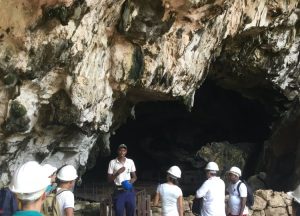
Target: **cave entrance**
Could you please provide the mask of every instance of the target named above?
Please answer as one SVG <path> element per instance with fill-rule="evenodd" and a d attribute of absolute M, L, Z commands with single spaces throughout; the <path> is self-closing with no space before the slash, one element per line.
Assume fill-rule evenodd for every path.
<path fill-rule="evenodd" d="M 136 166 L 138 179 L 137 183 L 148 182 L 156 187 L 158 183 L 165 181 L 165 173 L 168 167 L 172 165 L 179 165 L 183 170 L 183 175 L 188 183 L 189 187 L 183 188 L 185 195 L 192 194 L 199 185 L 203 179 L 200 169 L 193 166 L 193 162 L 195 158 L 195 153 L 204 145 L 211 142 L 227 141 L 230 143 L 238 143 L 242 142 L 253 143 L 255 146 L 257 155 L 262 149 L 263 143 L 269 136 L 270 131 L 271 117 L 265 109 L 264 106 L 257 101 L 247 99 L 235 92 L 223 89 L 210 82 L 205 82 L 200 89 L 196 92 L 194 104 L 191 111 L 188 111 L 186 106 L 177 101 L 142 102 L 135 106 L 135 117 L 130 119 L 116 131 L 115 135 L 110 138 L 112 155 L 106 158 L 98 158 L 95 167 L 86 173 L 83 177 L 83 181 L 106 181 L 106 174 L 109 161 L 116 156 L 116 149 L 119 144 L 124 143 L 128 146 L 128 158 L 134 159 Z M 252 175 L 256 164 L 247 164 L 245 172 L 246 175 Z"/>

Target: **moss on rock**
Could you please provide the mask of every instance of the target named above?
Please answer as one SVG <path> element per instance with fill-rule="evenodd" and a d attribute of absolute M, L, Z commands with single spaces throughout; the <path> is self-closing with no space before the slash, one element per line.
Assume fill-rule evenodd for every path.
<path fill-rule="evenodd" d="M 26 115 L 27 111 L 25 107 L 25 106 L 22 105 L 22 104 L 17 101 L 13 101 L 11 104 L 10 110 L 10 114 L 15 117 L 17 118 L 24 117 L 22 116 Z"/>
<path fill-rule="evenodd" d="M 7 120 L 2 126 L 3 130 L 10 133 L 23 132 L 27 131 L 29 128 L 30 119 L 26 116 L 25 116 L 18 118 L 12 117 Z"/>
<path fill-rule="evenodd" d="M 76 123 L 79 118 L 79 114 L 80 112 L 77 107 L 73 105 L 71 100 L 65 91 L 60 91 L 53 95 L 53 98 L 52 96 L 51 101 L 53 105 L 55 110 L 54 119 L 55 122 L 61 124 L 66 125 L 70 125 Z"/>
<path fill-rule="evenodd" d="M 4 76 L 3 80 L 5 85 L 15 85 L 17 82 L 18 78 L 16 74 L 14 73 L 8 73 L 8 74 Z"/>

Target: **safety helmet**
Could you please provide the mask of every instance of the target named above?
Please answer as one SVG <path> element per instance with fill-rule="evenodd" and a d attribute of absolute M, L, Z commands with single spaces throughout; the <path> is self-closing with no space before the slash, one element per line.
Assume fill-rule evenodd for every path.
<path fill-rule="evenodd" d="M 231 167 L 229 171 L 226 173 L 233 173 L 231 174 L 238 176 L 239 178 L 242 174 L 241 170 L 237 167 L 233 166 L 234 167 Z"/>
<path fill-rule="evenodd" d="M 127 146 L 124 144 L 120 144 L 118 147 L 118 149 L 123 148 L 127 149 Z"/>
<path fill-rule="evenodd" d="M 205 170 L 215 171 L 219 171 L 219 167 L 218 167 L 217 163 L 214 162 L 210 162 L 206 165 Z"/>
<path fill-rule="evenodd" d="M 44 171 L 48 177 L 52 176 L 57 170 L 57 168 L 49 164 L 44 164 L 43 167 Z"/>
<path fill-rule="evenodd" d="M 297 188 L 293 191 L 286 193 L 293 198 L 296 202 L 300 204 L 300 183 Z"/>
<path fill-rule="evenodd" d="M 76 179 L 78 177 L 76 169 L 75 170 L 74 166 L 70 165 L 67 165 L 63 167 L 58 171 L 57 176 L 58 179 L 64 181 L 72 181 Z"/>
<path fill-rule="evenodd" d="M 19 198 L 23 200 L 34 200 L 40 197 L 43 193 L 48 185 L 50 185 L 50 180 L 44 171 L 43 167 L 35 161 L 29 161 L 17 169 L 13 176 L 11 183 L 9 187 L 12 192 L 16 193 Z"/>
<path fill-rule="evenodd" d="M 179 167 L 177 166 L 173 166 L 169 168 L 167 172 L 168 173 L 177 178 L 181 178 L 181 171 Z"/>

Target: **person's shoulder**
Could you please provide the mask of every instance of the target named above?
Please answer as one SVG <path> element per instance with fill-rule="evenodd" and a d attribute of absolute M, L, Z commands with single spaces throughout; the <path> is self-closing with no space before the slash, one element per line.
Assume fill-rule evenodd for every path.
<path fill-rule="evenodd" d="M 240 180 L 241 184 L 240 182 L 240 188 L 243 189 L 247 190 L 247 186 L 244 182 Z"/>
<path fill-rule="evenodd" d="M 178 185 L 174 185 L 175 187 L 178 191 L 183 191 L 181 189 Z"/>
<path fill-rule="evenodd" d="M 110 160 L 109 164 L 116 163 L 117 162 L 117 158 L 114 158 Z"/>
<path fill-rule="evenodd" d="M 65 196 L 72 197 L 74 197 L 74 195 L 72 191 L 68 190 L 64 192 L 65 194 Z"/>
<path fill-rule="evenodd" d="M 212 181 L 213 182 L 211 178 L 207 179 L 206 179 L 201 186 L 201 187 L 210 185 L 211 183 L 212 185 Z"/>
<path fill-rule="evenodd" d="M 61 191 L 60 189 L 57 193 L 57 196 L 66 197 L 74 197 L 74 195 L 72 191 L 70 190 L 61 189 Z"/>
<path fill-rule="evenodd" d="M 224 183 L 225 185 L 225 182 L 218 176 L 217 176 L 213 178 L 215 179 L 213 180 L 220 182 L 220 183 Z"/>
<path fill-rule="evenodd" d="M 159 184 L 158 187 L 161 188 L 166 187 L 168 185 L 165 183 L 161 183 L 163 184 Z"/>
<path fill-rule="evenodd" d="M 132 159 L 128 158 L 126 158 L 126 161 L 129 163 L 134 163 L 134 161 Z"/>
<path fill-rule="evenodd" d="M 181 189 L 180 188 L 178 185 L 165 183 L 167 185 L 171 188 L 174 188 L 179 189 L 177 188 Z"/>
<path fill-rule="evenodd" d="M 225 182 L 219 177 L 213 177 L 211 183 L 215 185 L 215 184 L 224 186 L 225 188 Z"/>

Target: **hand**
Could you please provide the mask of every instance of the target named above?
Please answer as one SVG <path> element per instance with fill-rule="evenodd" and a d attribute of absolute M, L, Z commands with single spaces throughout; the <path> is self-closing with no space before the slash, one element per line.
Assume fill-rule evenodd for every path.
<path fill-rule="evenodd" d="M 123 188 L 126 190 L 132 190 L 133 189 L 133 185 L 129 182 L 131 181 L 126 180 L 125 179 L 122 183 Z"/>
<path fill-rule="evenodd" d="M 121 167 L 117 172 L 118 175 L 124 172 L 125 171 L 125 167 Z"/>

